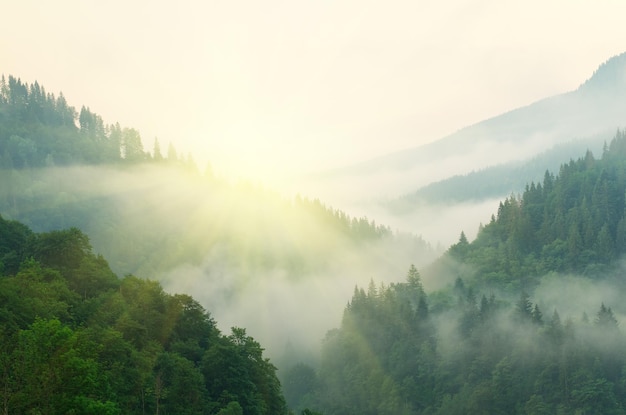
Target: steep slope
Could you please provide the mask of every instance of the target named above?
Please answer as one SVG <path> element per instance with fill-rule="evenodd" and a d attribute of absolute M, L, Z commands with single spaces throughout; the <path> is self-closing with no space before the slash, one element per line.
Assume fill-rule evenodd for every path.
<path fill-rule="evenodd" d="M 515 161 L 481 169 L 464 175 L 457 175 L 428 185 L 414 192 L 389 202 L 388 206 L 396 211 L 409 211 L 419 205 L 430 204 L 460 203 L 485 200 L 497 197 L 502 199 L 512 194 L 522 193 L 527 184 L 533 182 L 537 183 L 542 181 L 546 170 L 556 171 L 565 160 L 577 158 L 589 151 L 595 154 L 601 154 L 603 145 L 607 143 L 606 137 L 604 135 L 591 138 L 576 140 L 569 143 L 560 144 L 528 160 L 522 161 Z"/>
<path fill-rule="evenodd" d="M 166 294 L 158 283 L 129 276 L 119 279 L 113 274 L 104 258 L 93 253 L 87 236 L 76 228 L 36 234 L 22 224 L 0 218 L 0 351 L 0 403 L 3 413 L 34 413 L 133 414 L 158 413 L 203 414 L 239 408 L 239 413 L 288 414 L 274 365 L 265 358 L 261 346 L 241 328 L 233 328 L 231 336 L 222 335 L 208 312 L 191 296 Z"/>
<path fill-rule="evenodd" d="M 190 293 L 213 311 L 225 329 L 239 323 L 247 326 L 278 355 L 291 335 L 292 344 L 314 344 L 336 317 L 354 285 L 366 281 L 375 274 L 393 276 L 412 262 L 423 264 L 435 258 L 435 251 L 420 237 L 395 231 L 363 217 L 352 217 L 321 202 L 300 197 L 286 198 L 251 183 L 232 183 L 209 174 L 200 174 L 189 159 L 181 161 L 172 148 L 164 158 L 156 140 L 153 153 L 144 151 L 138 131 L 116 125 L 106 126 L 100 117 L 84 107 L 78 112 L 64 101 L 49 94 L 37 84 L 28 85 L 13 77 L 0 86 L 0 215 L 24 222 L 38 233 L 76 226 L 88 234 L 96 251 L 106 256 L 115 272 L 159 279 L 168 290 Z M 286 313 L 295 318 L 285 323 L 282 318 Z"/>
<path fill-rule="evenodd" d="M 12 76 L 7 78 L 3 75 L 0 79 L 0 169 L 27 168 L 89 164 L 130 163 L 144 161 L 152 157 L 144 151 L 139 131 L 131 128 L 122 128 L 119 124 L 105 125 L 101 117 L 83 106 L 79 112 L 67 103 L 61 92 L 57 97 L 36 82 L 28 84 Z M 159 145 L 155 140 L 155 151 Z M 155 157 L 162 156 L 155 152 Z"/>
<path fill-rule="evenodd" d="M 224 329 L 236 324 L 246 325 L 254 337 L 263 341 L 274 356 L 281 353 L 288 339 L 297 347 L 303 344 L 312 349 L 327 327 L 335 321 L 353 286 L 364 283 L 375 275 L 393 278 L 413 261 L 423 265 L 436 257 L 435 251 L 421 238 L 391 231 L 364 218 L 352 218 L 319 202 L 300 198 L 289 200 L 254 185 L 229 183 L 199 175 L 184 168 L 151 164 L 126 167 L 90 166 L 11 171 L 0 180 L 0 205 L 4 216 L 23 221 L 39 231 L 75 226 L 84 229 L 91 239 L 96 250 L 111 259 L 112 269 L 121 274 L 132 273 L 140 277 L 158 279 L 167 290 L 191 294 L 212 311 Z M 287 321 L 282 321 L 285 314 L 293 317 Z"/>
<path fill-rule="evenodd" d="M 316 407 L 329 414 L 534 414 L 577 413 L 622 414 L 626 409 L 626 357 L 623 352 L 626 342 L 623 326 L 626 314 L 623 258 L 626 253 L 626 134 L 619 131 L 598 159 L 591 154 L 561 166 L 558 175 L 547 173 L 542 183 L 529 184 L 521 197 L 510 197 L 500 204 L 497 217 L 483 227 L 472 243 L 464 235 L 435 266 L 424 270 L 424 280 L 435 278 L 448 282 L 439 290 L 429 292 L 422 287 L 422 275 L 413 267 L 409 268 L 405 282 L 379 285 L 372 281 L 366 289 L 356 287 L 351 300 L 345 308 L 340 326 L 326 335 L 318 368 L 296 365 L 285 374 L 286 398 L 293 407 Z"/>
<path fill-rule="evenodd" d="M 392 197 L 408 193 L 435 181 L 510 161 L 527 159 L 558 144 L 581 138 L 604 135 L 608 141 L 616 129 L 626 125 L 626 53 L 610 59 L 600 66 L 590 79 L 583 83 L 577 90 L 544 99 L 527 106 L 519 108 L 475 124 L 429 144 L 391 154 L 322 175 L 316 178 L 332 187 L 334 182 L 369 189 L 367 197 L 380 196 Z"/>
<path fill-rule="evenodd" d="M 592 302 L 576 303 L 566 311 L 543 298 L 522 292 L 507 298 L 466 286 L 461 282 L 448 291 L 427 294 L 422 290 L 418 272 L 410 268 L 406 282 L 378 287 L 372 283 L 367 290 L 357 288 L 345 309 L 341 325 L 326 335 L 320 367 L 295 366 L 286 373 L 286 398 L 292 407 L 320 408 L 324 414 L 422 414 L 445 415 L 480 414 L 557 414 L 561 413 L 622 414 L 626 408 L 624 375 L 626 337 L 612 308 L 591 290 Z M 562 300 L 573 302 L 579 299 L 570 297 Z M 569 281 L 561 280 L 562 290 Z"/>
<path fill-rule="evenodd" d="M 615 270 L 616 261 L 626 254 L 626 206 L 624 197 L 626 190 L 626 135 L 619 131 L 598 160 L 589 151 L 585 156 L 562 165 L 557 176 L 546 171 L 543 182 L 529 185 L 521 196 L 512 196 L 500 203 L 497 214 L 479 232 L 475 240 L 470 243 L 463 235 L 459 242 L 450 248 L 447 257 L 461 264 L 464 269 L 461 273 L 476 284 L 506 287 L 510 286 L 530 290 L 541 282 L 541 277 L 549 273 L 575 273 L 594 277 L 612 272 L 619 276 L 619 270 Z"/>

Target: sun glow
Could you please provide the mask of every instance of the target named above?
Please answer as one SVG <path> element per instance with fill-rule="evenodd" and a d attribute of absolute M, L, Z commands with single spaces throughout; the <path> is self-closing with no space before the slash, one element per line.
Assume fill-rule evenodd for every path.
<path fill-rule="evenodd" d="M 215 316 L 226 332 L 232 326 L 246 326 L 251 334 L 275 353 L 281 353 L 287 340 L 313 349 L 328 328 L 338 325 L 341 312 L 355 285 L 365 285 L 372 278 L 395 281 L 419 255 L 411 244 L 394 244 L 388 240 L 359 241 L 348 229 L 348 218 L 343 222 L 321 203 L 299 198 L 286 197 L 255 183 L 206 177 L 177 165 L 151 165 L 129 167 L 115 166 L 52 168 L 33 172 L 33 182 L 44 200 L 50 200 L 73 221 L 70 226 L 79 226 L 90 238 L 95 251 L 105 257 L 118 275 L 133 274 L 139 277 L 159 280 L 167 291 L 190 294 Z M 83 220 L 97 216 L 97 221 Z"/>

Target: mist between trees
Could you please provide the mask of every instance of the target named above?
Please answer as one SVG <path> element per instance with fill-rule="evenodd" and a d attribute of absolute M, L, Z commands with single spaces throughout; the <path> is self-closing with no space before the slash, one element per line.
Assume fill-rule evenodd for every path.
<path fill-rule="evenodd" d="M 444 256 L 423 269 L 423 282 L 440 287 L 425 293 L 417 269 L 411 268 L 404 283 L 378 284 L 373 281 L 366 288 L 356 288 L 338 329 L 327 332 L 318 367 L 297 363 L 282 379 L 290 406 L 323 408 L 324 413 L 455 414 L 624 413 L 625 379 L 624 336 L 618 327 L 625 313 L 622 298 L 625 293 L 623 277 L 624 197 L 626 178 L 624 167 L 624 134 L 618 131 L 614 139 L 605 145 L 600 160 L 590 154 L 562 165 L 558 175 L 546 171 L 543 183 L 530 183 L 522 194 L 506 198 L 488 223 L 482 226 L 472 242 L 463 234 Z"/>
<path fill-rule="evenodd" d="M 287 406 L 309 414 L 311 409 L 329 414 L 580 413 L 624 413 L 624 339 L 618 324 L 626 313 L 620 299 L 624 293 L 622 258 L 626 250 L 625 200 L 626 182 L 626 137 L 620 130 L 598 158 L 589 152 L 499 203 L 475 235 L 463 232 L 443 256 L 420 237 L 383 226 L 366 217 L 352 217 L 317 200 L 300 197 L 286 198 L 255 184 L 226 181 L 210 173 L 200 174 L 188 157 L 182 161 L 173 151 L 164 158 L 156 139 L 153 154 L 144 151 L 134 130 L 105 125 L 86 107 L 79 114 L 55 97 L 13 78 L 2 83 L 0 210 L 5 218 L 21 220 L 36 232 L 17 222 L 2 220 L 0 251 L 3 309 L 2 397 L 5 409 L 54 413 L 80 409 L 85 413 L 286 413 Z M 460 227 L 454 216 L 469 215 L 467 205 L 455 205 L 452 217 L 438 211 L 441 234 Z M 280 371 L 264 357 L 264 346 Z M 117 132 L 128 137 L 116 142 Z"/>

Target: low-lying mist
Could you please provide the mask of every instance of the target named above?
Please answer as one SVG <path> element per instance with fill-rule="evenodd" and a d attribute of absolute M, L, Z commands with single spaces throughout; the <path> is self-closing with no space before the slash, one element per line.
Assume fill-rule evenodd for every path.
<path fill-rule="evenodd" d="M 580 321 L 585 314 L 591 322 L 595 318 L 601 304 L 611 307 L 618 322 L 626 322 L 626 310 L 623 303 L 624 290 L 623 281 L 619 281 L 613 278 L 592 278 L 576 275 L 569 275 L 549 274 L 540 279 L 540 283 L 534 294 L 535 300 L 542 309 L 546 315 L 551 315 L 554 310 L 558 311 L 562 318 Z M 620 269 L 625 269 L 623 264 Z"/>
<path fill-rule="evenodd" d="M 133 166 L 52 168 L 39 170 L 11 170 L 0 183 L 0 204 L 4 217 L 20 220 L 38 232 L 77 226 L 89 236 L 95 252 L 102 254 L 118 275 L 131 274 L 160 281 L 168 291 L 189 293 L 199 300 L 214 317 L 223 331 L 228 332 L 231 326 L 244 327 L 266 347 L 270 356 L 279 358 L 288 343 L 300 353 L 315 354 L 325 331 L 338 325 L 344 307 L 356 285 L 366 285 L 372 280 L 389 282 L 402 280 L 411 264 L 421 267 L 435 259 L 440 252 L 398 220 L 388 229 L 384 219 L 351 211 L 339 212 L 319 202 L 298 197 L 289 199 L 262 187 L 243 182 L 231 183 L 176 166 L 147 165 L 142 167 Z"/>
<path fill-rule="evenodd" d="M 336 258 L 328 258 L 330 264 L 310 273 L 305 277 L 294 279 L 290 271 L 278 268 L 267 270 L 252 270 L 223 263 L 218 249 L 213 253 L 208 253 L 204 263 L 199 266 L 184 264 L 159 278 L 167 291 L 189 293 L 209 308 L 223 332 L 234 326 L 242 326 L 266 348 L 270 357 L 279 360 L 288 357 L 284 354 L 296 351 L 298 358 L 305 360 L 317 355 L 321 340 L 328 329 L 338 326 L 341 319 L 342 311 L 351 296 L 356 285 L 362 286 L 373 279 L 390 282 L 402 279 L 406 271 L 405 265 L 408 259 L 397 258 L 397 262 L 376 258 L 381 247 L 374 246 L 361 252 L 354 250 L 343 251 Z"/>
<path fill-rule="evenodd" d="M 492 215 L 496 213 L 501 199 L 495 198 L 486 200 L 444 204 L 440 203 L 415 203 L 411 208 L 401 212 L 396 212 L 384 203 L 372 204 L 368 206 L 364 205 L 355 207 L 354 211 L 372 215 L 394 229 L 403 229 L 409 232 L 418 233 L 431 244 L 438 246 L 443 250 L 458 241 L 460 235 L 462 231 L 470 241 L 475 237 L 481 224 L 489 223 Z"/>
<path fill-rule="evenodd" d="M 453 152 L 428 157 L 427 148 L 424 149 L 424 161 L 417 156 L 415 161 L 404 165 L 402 152 L 388 156 L 389 162 L 374 160 L 352 168 L 298 178 L 297 181 L 290 182 L 286 179 L 278 186 L 289 192 L 302 192 L 304 188 L 308 194 L 330 201 L 335 205 L 352 205 L 396 198 L 415 191 L 424 186 L 447 178 L 507 162 L 525 160 L 546 149 L 545 136 L 537 135 L 526 139 L 523 143 L 502 142 L 485 140 L 476 142 L 465 152 Z M 407 150 L 408 154 L 419 150 Z"/>
<path fill-rule="evenodd" d="M 423 270 L 450 245 L 457 242 L 462 230 L 471 241 L 475 237 L 480 223 L 486 224 L 497 210 L 499 199 L 448 205 L 420 204 L 407 213 L 394 214 L 377 200 L 366 203 L 348 203 L 329 206 L 300 197 L 289 198 L 257 185 L 243 182 L 232 183 L 176 167 L 148 165 L 140 167 L 78 167 L 12 171 L 12 186 L 3 181 L 0 194 L 4 217 L 17 219 L 39 231 L 77 226 L 88 234 L 96 252 L 104 256 L 118 275 L 131 274 L 160 281 L 168 292 L 183 292 L 194 296 L 213 315 L 222 331 L 229 332 L 232 326 L 243 327 L 265 347 L 270 357 L 281 360 L 287 352 L 305 360 L 318 353 L 320 342 L 327 331 L 339 325 L 344 307 L 351 297 L 355 286 L 366 287 L 371 280 L 386 284 L 403 281 L 411 264 Z M 427 292 L 440 289 L 455 279 L 426 272 L 423 284 Z M 541 286 L 537 292 L 537 301 L 549 308 L 553 307 L 548 288 Z M 569 315 L 569 310 L 559 304 L 557 308 Z M 593 300 L 586 312 L 594 313 Z"/>

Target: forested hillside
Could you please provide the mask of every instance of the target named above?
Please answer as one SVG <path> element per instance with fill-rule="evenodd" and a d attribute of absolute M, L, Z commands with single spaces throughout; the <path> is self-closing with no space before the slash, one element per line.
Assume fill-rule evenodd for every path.
<path fill-rule="evenodd" d="M 156 138 L 152 152 L 145 151 L 138 130 L 105 124 L 100 116 L 83 106 L 79 112 L 67 104 L 61 93 L 57 98 L 37 83 L 28 84 L 13 76 L 3 77 L 0 83 L 0 171 L 0 211 L 6 217 L 21 221 L 38 232 L 77 226 L 89 235 L 97 251 L 105 254 L 116 272 L 150 276 L 168 271 L 185 263 L 201 263 L 209 252 L 218 249 L 231 261 L 240 262 L 243 247 L 252 261 L 270 270 L 280 266 L 293 273 L 308 272 L 318 267 L 320 257 L 327 257 L 349 245 L 378 241 L 390 241 L 396 251 L 404 247 L 425 260 L 433 258 L 434 252 L 421 238 L 404 235 L 397 238 L 401 243 L 394 242 L 395 232 L 364 217 L 352 218 L 343 212 L 324 205 L 320 201 L 299 197 L 289 200 L 256 184 L 243 182 L 232 183 L 214 176 L 210 170 L 200 173 L 190 156 L 181 158 L 172 145 L 164 155 Z M 306 248 L 289 242 L 296 239 L 308 241 Z"/>
<path fill-rule="evenodd" d="M 0 108 L 0 149 L 8 155 L 0 173 L 0 213 L 7 219 L 18 220 L 38 233 L 75 227 L 88 235 L 95 252 L 105 256 L 111 268 L 118 275 L 130 274 L 159 281 L 166 291 L 192 294 L 200 304 L 210 309 L 224 332 L 234 325 L 243 325 L 265 346 L 278 366 L 288 343 L 299 357 L 317 354 L 320 339 L 328 328 L 335 325 L 354 284 L 362 284 L 372 277 L 391 279 L 412 263 L 423 266 L 439 254 L 420 237 L 384 226 L 364 217 L 352 217 L 313 198 L 284 196 L 255 183 L 227 180 L 209 169 L 197 169 L 189 157 L 180 157 L 172 146 L 165 155 L 157 140 L 151 152 L 144 151 L 137 130 L 104 124 L 100 116 L 86 108 L 76 111 L 35 84 L 28 85 L 11 76 L 4 85 Z M 53 124 L 61 108 L 66 108 L 67 121 L 61 125 Z M 111 157 L 93 158 L 89 154 L 103 154 L 105 146 Z M 67 146 L 72 150 L 65 159 L 57 157 Z M 283 321 L 285 314 L 293 318 Z"/>
<path fill-rule="evenodd" d="M 626 378 L 624 374 L 626 338 L 621 331 L 610 306 L 599 303 L 592 314 L 562 317 L 556 308 L 543 309 L 525 292 L 513 302 L 465 286 L 461 280 L 450 291 L 425 294 L 417 270 L 410 268 L 406 282 L 378 286 L 372 282 L 367 290 L 358 287 L 344 312 L 341 327 L 329 332 L 324 340 L 322 358 L 317 370 L 305 364 L 294 365 L 284 377 L 284 390 L 288 403 L 295 407 L 314 407 L 328 415 L 351 414 L 460 414 L 623 414 L 626 407 Z"/>
<path fill-rule="evenodd" d="M 319 178 L 325 186 L 345 191 L 351 189 L 340 189 L 344 183 L 366 189 L 375 189 L 374 196 L 384 200 L 411 194 L 424 187 L 457 176 L 462 176 L 488 168 L 522 160 L 528 160 L 558 145 L 570 143 L 575 139 L 584 139 L 601 136 L 609 138 L 616 129 L 626 125 L 626 53 L 620 53 L 601 64 L 589 79 L 574 90 L 545 98 L 524 106 L 478 121 L 446 136 L 412 148 L 408 148 L 332 171 Z M 497 176 L 497 182 L 488 184 L 497 188 L 500 182 L 511 180 L 511 184 L 519 185 L 518 176 Z M 356 193 L 365 201 L 373 195 Z M 467 187 L 457 187 L 460 193 L 467 192 Z M 444 190 L 440 185 L 435 185 L 433 191 Z M 486 189 L 475 188 L 479 195 Z M 564 160 L 557 160 L 555 168 Z"/>
<path fill-rule="evenodd" d="M 435 262 L 435 252 L 422 238 L 392 230 L 364 217 L 353 218 L 316 200 L 303 197 L 285 198 L 256 184 L 226 181 L 209 172 L 200 174 L 189 156 L 181 159 L 172 146 L 164 157 L 156 139 L 153 152 L 145 152 L 138 131 L 109 124 L 85 107 L 78 112 L 37 84 L 28 85 L 11 76 L 0 84 L 0 393 L 4 413 L 69 413 L 284 414 L 289 408 L 310 415 L 309 407 L 325 414 L 618 414 L 626 412 L 626 339 L 618 326 L 626 311 L 621 299 L 626 292 L 621 260 L 626 251 L 626 133 L 619 131 L 597 158 L 591 151 L 528 184 L 523 192 L 506 198 L 471 242 L 464 234 Z M 264 348 L 241 327 L 223 335 L 213 315 L 221 322 L 238 322 L 264 336 L 262 343 L 276 354 L 289 345 L 279 384 L 276 367 L 264 355 Z M 326 333 L 317 359 L 310 352 L 335 320 L 339 327 Z"/>
<path fill-rule="evenodd" d="M 112 267 L 118 273 L 133 273 L 144 276 L 161 274 L 186 263 L 199 264 L 212 250 L 221 249 L 224 260 L 240 263 L 243 255 L 262 269 L 283 268 L 295 275 L 304 274 L 318 268 L 320 258 L 351 246 L 403 239 L 408 249 L 422 250 L 422 255 L 432 258 L 432 251 L 421 238 L 398 235 L 390 229 L 365 218 L 352 218 L 343 212 L 324 205 L 318 200 L 296 197 L 290 200 L 259 186 L 247 183 L 231 183 L 209 176 L 204 176 L 179 164 L 142 163 L 126 166 L 74 166 L 58 168 L 4 170 L 0 183 L 0 209 L 6 216 L 24 222 L 37 231 L 43 231 L 68 227 L 79 227 L 89 235 L 98 251 L 110 258 Z M 301 239 L 306 242 L 292 244 L 287 241 Z"/>
<path fill-rule="evenodd" d="M 447 204 L 507 197 L 511 192 L 522 193 L 526 184 L 533 182 L 541 182 L 546 170 L 557 170 L 562 163 L 569 158 L 577 158 L 588 150 L 598 153 L 610 135 L 583 139 L 575 140 L 569 143 L 560 144 L 547 151 L 527 160 L 511 162 L 482 169 L 463 175 L 457 175 L 428 185 L 412 193 L 406 195 L 390 203 L 389 207 L 394 211 L 401 212 L 407 212 L 426 204 Z"/>
<path fill-rule="evenodd" d="M 487 284 L 508 285 L 529 290 L 537 284 L 539 278 L 549 272 L 568 272 L 596 276 L 610 271 L 610 266 L 626 252 L 626 220 L 625 216 L 626 166 L 626 134 L 619 130 L 613 140 L 605 146 L 601 158 L 596 158 L 589 150 L 585 156 L 562 165 L 557 175 L 546 171 L 543 183 L 530 183 L 522 195 L 512 195 L 500 204 L 497 213 L 488 224 L 482 226 L 475 240 L 469 243 L 463 234 L 459 242 L 450 248 L 448 256 L 469 267 L 467 276 Z"/>
<path fill-rule="evenodd" d="M 132 128 L 121 127 L 118 123 L 107 125 L 100 116 L 84 106 L 78 111 L 68 103 L 62 93 L 57 96 L 49 92 L 37 82 L 27 84 L 12 76 L 6 78 L 3 74 L 0 80 L 0 169 L 17 169 L 88 164 L 135 163 L 148 160 L 161 161 L 165 159 L 173 162 L 179 159 L 174 147 L 170 144 L 166 154 L 162 154 L 159 142 L 155 139 L 152 154 L 145 151 L 139 131 Z"/>
<path fill-rule="evenodd" d="M 209 313 L 195 300 L 187 295 L 165 293 L 159 283 L 130 276 L 118 280 L 104 258 L 93 253 L 87 236 L 75 228 L 36 234 L 21 223 L 0 218 L 0 394 L 3 413 L 143 414 L 147 413 L 208 414 L 286 414 L 287 410 L 273 364 L 263 356 L 263 348 L 241 328 L 234 328 L 229 335 L 221 334 Z"/>
<path fill-rule="evenodd" d="M 322 357 L 318 367 L 297 363 L 283 376 L 287 401 L 293 407 L 315 407 L 327 414 L 622 414 L 626 409 L 626 358 L 623 353 L 626 339 L 618 324 L 626 311 L 621 300 L 626 293 L 621 260 L 625 251 L 626 134 L 619 131 L 597 160 L 591 153 L 563 165 L 557 175 L 546 171 L 543 183 L 530 183 L 521 196 L 513 195 L 501 203 L 491 222 L 481 227 L 476 239 L 470 243 L 464 235 L 440 260 L 425 270 L 426 279 L 439 279 L 446 287 L 426 294 L 418 269 L 411 267 L 404 283 L 381 284 L 371 281 L 366 290 L 358 286 L 344 312 L 340 328 L 329 331 L 323 343 Z"/>

